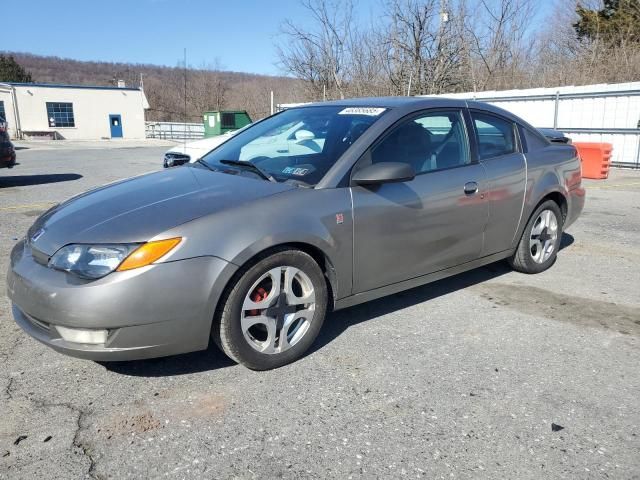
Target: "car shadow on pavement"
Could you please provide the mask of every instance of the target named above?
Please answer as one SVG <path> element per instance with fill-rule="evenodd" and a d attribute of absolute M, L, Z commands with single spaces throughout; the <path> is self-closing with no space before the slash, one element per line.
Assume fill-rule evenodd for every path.
<path fill-rule="evenodd" d="M 334 312 L 328 316 L 316 341 L 307 354 L 315 352 L 331 342 L 349 328 L 360 323 L 380 317 L 396 311 L 405 309 L 413 306 L 498 277 L 512 271 L 506 262 L 498 262 L 437 281 L 392 295 Z"/>
<path fill-rule="evenodd" d="M 573 244 L 575 240 L 573 236 L 565 232 L 563 232 L 561 239 L 560 245 L 559 249 L 560 251 L 568 247 Z"/>
<path fill-rule="evenodd" d="M 132 361 L 114 362 L 97 362 L 106 369 L 117 374 L 140 377 L 156 377 L 173 376 L 196 373 L 219 369 L 235 365 L 235 362 L 226 357 L 223 352 L 218 349 L 212 341 L 206 350 L 190 353 L 154 359 Z"/>
<path fill-rule="evenodd" d="M 399 310 L 496 278 L 512 271 L 505 261 L 501 261 L 425 285 L 329 314 L 317 339 L 305 356 L 310 354 L 324 347 L 352 326 L 387 314 Z M 120 362 L 97 362 L 111 372 L 123 375 L 142 377 L 157 377 L 183 375 L 219 369 L 235 365 L 233 361 L 226 357 L 211 341 L 207 350 L 155 359 Z M 575 241 L 571 235 L 564 233 L 561 241 L 560 250 L 569 246 Z"/>
<path fill-rule="evenodd" d="M 83 177 L 82 175 L 73 173 L 60 173 L 62 174 L 29 175 L 7 176 L 0 176 L 0 188 L 11 187 L 17 187 L 37 185 L 47 184 L 78 180 Z"/>
<path fill-rule="evenodd" d="M 322 348 L 340 335 L 351 326 L 388 314 L 395 311 L 404 309 L 498 277 L 513 271 L 506 261 L 500 261 L 479 268 L 392 295 L 331 313 L 327 318 L 316 341 L 306 355 L 310 354 Z M 564 232 L 560 244 L 560 251 L 574 243 L 574 237 Z"/>

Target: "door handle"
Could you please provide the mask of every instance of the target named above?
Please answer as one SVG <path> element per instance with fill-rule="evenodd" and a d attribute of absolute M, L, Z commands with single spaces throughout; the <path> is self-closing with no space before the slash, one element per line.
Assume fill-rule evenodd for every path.
<path fill-rule="evenodd" d="M 472 195 L 478 192 L 478 186 L 477 182 L 467 182 L 464 186 L 464 193 L 467 195 Z"/>

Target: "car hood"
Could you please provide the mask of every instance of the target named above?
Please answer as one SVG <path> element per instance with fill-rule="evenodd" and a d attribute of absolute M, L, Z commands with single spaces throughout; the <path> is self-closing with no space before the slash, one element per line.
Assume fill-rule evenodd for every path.
<path fill-rule="evenodd" d="M 144 242 L 169 229 L 206 215 L 295 188 L 287 184 L 269 182 L 256 178 L 210 171 L 203 168 L 180 167 L 137 177 L 95 189 L 73 198 L 44 213 L 29 230 L 28 237 L 33 246 L 50 256 L 61 247 L 71 243 L 115 243 Z"/>

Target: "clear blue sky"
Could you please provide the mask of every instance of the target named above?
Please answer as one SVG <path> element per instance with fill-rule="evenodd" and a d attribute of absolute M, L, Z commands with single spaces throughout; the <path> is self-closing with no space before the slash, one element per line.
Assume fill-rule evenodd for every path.
<path fill-rule="evenodd" d="M 46 55 L 53 55 L 81 60 L 117 61 L 175 66 L 183 58 L 183 48 L 187 48 L 188 64 L 194 66 L 212 63 L 218 58 L 224 69 L 257 73 L 278 74 L 275 44 L 282 22 L 287 18 L 304 24 L 307 17 L 298 0 L 108 0 L 13 0 L 2 4 L 3 30 L 0 50 L 17 51 Z M 360 3 L 378 5 L 377 0 Z"/>
<path fill-rule="evenodd" d="M 214 63 L 217 58 L 223 69 L 268 74 L 280 73 L 276 65 L 277 59 L 275 44 L 279 39 L 280 24 L 287 18 L 302 25 L 308 24 L 308 16 L 298 0 L 80 0 L 11 0 L 1 6 L 3 22 L 0 50 L 15 51 L 85 60 L 145 63 L 174 66 L 182 60 L 183 48 L 187 48 L 188 64 L 195 67 Z M 360 21 L 366 21 L 380 12 L 381 0 L 359 0 Z M 553 4 L 556 0 L 542 0 L 545 5 Z"/>

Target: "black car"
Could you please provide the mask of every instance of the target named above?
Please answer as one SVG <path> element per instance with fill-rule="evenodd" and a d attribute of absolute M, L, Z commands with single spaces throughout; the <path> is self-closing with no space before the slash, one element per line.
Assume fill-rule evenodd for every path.
<path fill-rule="evenodd" d="M 15 165 L 16 161 L 16 154 L 15 149 L 9 137 L 7 130 L 6 123 L 3 118 L 0 117 L 0 168 L 11 168 Z"/>

